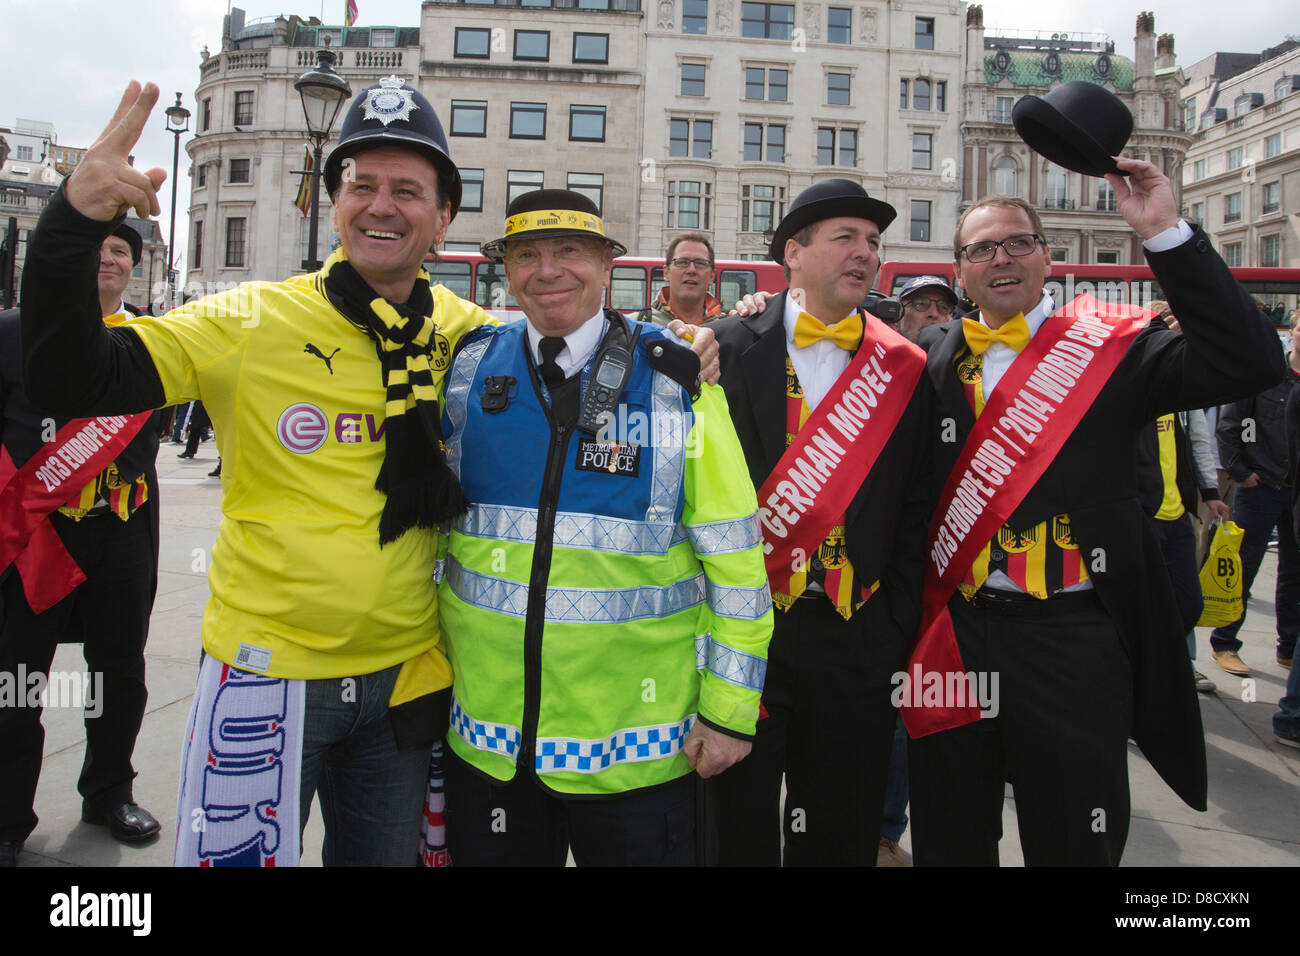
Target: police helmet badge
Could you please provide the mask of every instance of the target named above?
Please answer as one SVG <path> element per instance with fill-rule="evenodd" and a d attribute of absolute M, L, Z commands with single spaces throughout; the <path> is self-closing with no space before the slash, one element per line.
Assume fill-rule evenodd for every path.
<path fill-rule="evenodd" d="M 420 108 L 412 99 L 412 91 L 403 88 L 404 84 L 399 77 L 392 75 L 380 80 L 378 88 L 370 90 L 363 106 L 365 113 L 364 120 L 377 120 L 385 126 L 395 120 L 410 122 L 410 111 Z"/>

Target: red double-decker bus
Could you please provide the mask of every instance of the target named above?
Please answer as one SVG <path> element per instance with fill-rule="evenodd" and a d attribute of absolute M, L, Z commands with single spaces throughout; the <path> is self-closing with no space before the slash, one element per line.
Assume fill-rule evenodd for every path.
<path fill-rule="evenodd" d="M 518 304 L 508 291 L 503 266 L 479 254 L 465 253 L 440 253 L 436 260 L 426 258 L 425 267 L 435 283 L 440 283 L 456 294 L 505 319 L 516 319 L 522 317 Z M 661 259 L 624 256 L 614 261 L 605 305 L 633 316 L 654 303 L 664 282 L 664 265 Z M 728 309 L 743 295 L 757 291 L 776 293 L 785 289 L 782 267 L 772 261 L 758 262 L 720 260 L 715 263 L 714 276 L 710 291 Z"/>

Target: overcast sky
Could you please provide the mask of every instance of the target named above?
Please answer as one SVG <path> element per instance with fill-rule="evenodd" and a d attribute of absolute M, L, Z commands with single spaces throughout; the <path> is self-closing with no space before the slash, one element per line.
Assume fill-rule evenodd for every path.
<path fill-rule="evenodd" d="M 0 126 L 11 127 L 19 117 L 53 122 L 59 143 L 75 146 L 90 145 L 108 120 L 128 78 L 157 82 L 164 93 L 151 124 L 136 150 L 137 166 L 171 169 L 174 138 L 166 130 L 162 107 L 174 102 L 175 90 L 182 93 L 182 104 L 193 111 L 200 52 L 205 45 L 213 52 L 219 51 L 222 19 L 228 0 L 4 0 L 4 17 L 0 32 Z M 984 7 L 987 33 L 1001 28 L 1110 34 L 1119 54 L 1132 57 L 1135 18 L 1140 8 L 1154 7 L 1157 33 L 1174 33 L 1179 65 L 1188 65 L 1216 51 L 1256 52 L 1282 41 L 1287 33 L 1300 34 L 1300 14 L 1287 22 L 1281 12 L 1291 5 L 1273 0 L 1237 0 L 1233 4 L 1135 0 L 986 0 Z M 250 20 L 286 13 L 322 16 L 326 24 L 342 23 L 344 1 L 247 0 L 239 5 Z M 419 0 L 358 0 L 360 25 L 419 26 Z M 177 235 L 186 235 L 187 180 L 183 141 Z M 170 182 L 163 189 L 163 232 L 166 236 Z M 503 9 L 502 16 L 519 23 L 528 13 Z"/>

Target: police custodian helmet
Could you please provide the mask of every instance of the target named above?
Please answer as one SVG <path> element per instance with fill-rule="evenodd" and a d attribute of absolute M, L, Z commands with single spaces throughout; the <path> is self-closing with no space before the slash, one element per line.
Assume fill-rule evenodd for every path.
<path fill-rule="evenodd" d="M 325 161 L 324 174 L 327 193 L 334 195 L 341 181 L 344 160 L 367 149 L 385 146 L 403 146 L 411 148 L 430 160 L 438 171 L 440 183 L 449 199 L 451 218 L 456 217 L 462 197 L 462 184 L 458 169 L 451 159 L 443 126 L 429 101 L 417 90 L 407 85 L 398 76 L 389 76 L 359 93 L 347 109 L 340 132 L 339 142 Z"/>

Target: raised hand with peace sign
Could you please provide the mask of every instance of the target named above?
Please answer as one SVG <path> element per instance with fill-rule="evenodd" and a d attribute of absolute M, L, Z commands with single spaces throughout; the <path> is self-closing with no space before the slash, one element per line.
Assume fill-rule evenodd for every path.
<path fill-rule="evenodd" d="M 65 183 L 65 194 L 72 207 L 88 218 L 99 221 L 112 221 L 133 208 L 142 220 L 161 213 L 157 193 L 166 178 L 165 170 L 155 168 L 142 172 L 129 165 L 128 159 L 159 96 L 158 86 L 150 82 L 144 85 L 132 80 L 127 87 L 113 117 Z"/>

